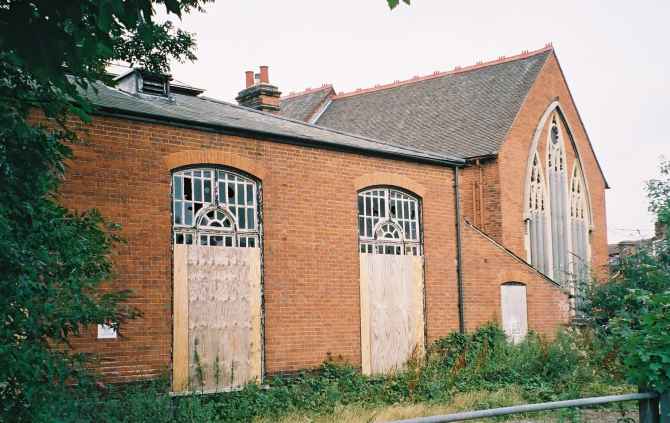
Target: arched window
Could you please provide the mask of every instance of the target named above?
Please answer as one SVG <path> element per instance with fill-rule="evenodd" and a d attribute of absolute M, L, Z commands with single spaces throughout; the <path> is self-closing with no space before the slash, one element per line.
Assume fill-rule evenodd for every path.
<path fill-rule="evenodd" d="M 258 201 L 258 186 L 254 180 L 231 171 L 212 168 L 197 168 L 178 171 L 173 174 L 172 186 L 173 204 L 173 220 L 174 242 L 178 244 L 194 244 L 215 246 L 244 247 L 257 247 L 259 242 Z"/>
<path fill-rule="evenodd" d="M 358 193 L 358 216 L 360 252 L 374 254 L 411 255 L 417 256 L 422 254 L 421 247 L 420 206 L 418 198 L 399 190 L 379 187 L 366 190 Z"/>
<path fill-rule="evenodd" d="M 526 220 L 526 227 L 531 265 L 543 273 L 548 274 L 551 268 L 550 261 L 552 255 L 548 252 L 547 239 L 547 217 L 548 207 L 546 199 L 545 183 L 539 158 L 537 152 L 533 155 L 529 177 L 528 186 L 528 198 Z"/>
<path fill-rule="evenodd" d="M 590 247 L 589 243 L 590 219 L 588 199 L 585 187 L 585 183 L 581 169 L 580 163 L 576 161 L 572 174 L 570 186 L 570 220 L 572 232 L 571 253 L 573 265 L 573 272 L 574 280 L 576 284 L 574 293 L 577 300 L 582 298 L 583 289 L 589 278 Z"/>
<path fill-rule="evenodd" d="M 547 149 L 547 158 L 549 195 L 552 242 L 553 270 L 552 275 L 554 280 L 560 283 L 567 281 L 570 273 L 568 251 L 570 231 L 569 229 L 566 163 L 564 145 L 560 129 L 555 115 L 551 124 Z"/>

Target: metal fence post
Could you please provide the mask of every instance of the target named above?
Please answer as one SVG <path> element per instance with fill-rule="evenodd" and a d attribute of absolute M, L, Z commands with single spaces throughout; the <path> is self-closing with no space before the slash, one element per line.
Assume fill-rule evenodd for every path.
<path fill-rule="evenodd" d="M 639 400 L 639 423 L 660 423 L 659 414 L 659 402 L 658 397 L 655 398 Z M 649 392 L 644 389 L 640 389 L 639 392 Z"/>
<path fill-rule="evenodd" d="M 660 401 L 660 423 L 670 423 L 670 391 L 667 391 L 660 394 L 659 403 Z"/>

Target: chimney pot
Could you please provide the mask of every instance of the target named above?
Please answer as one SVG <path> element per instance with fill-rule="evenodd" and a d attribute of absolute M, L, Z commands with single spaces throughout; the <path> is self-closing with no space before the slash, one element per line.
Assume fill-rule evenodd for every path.
<path fill-rule="evenodd" d="M 260 66 L 260 73 L 256 73 L 252 71 L 245 71 L 245 77 L 246 87 L 238 95 L 236 99 L 240 105 L 266 112 L 277 112 L 280 108 L 280 99 L 281 93 L 277 87 L 269 84 L 268 70 L 268 66 Z"/>
<path fill-rule="evenodd" d="M 266 84 L 270 83 L 269 82 L 269 67 L 267 66 L 260 66 L 260 82 Z"/>

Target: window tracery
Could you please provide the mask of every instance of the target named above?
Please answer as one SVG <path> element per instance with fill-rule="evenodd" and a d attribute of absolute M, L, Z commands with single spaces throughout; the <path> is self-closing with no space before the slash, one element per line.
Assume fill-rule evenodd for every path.
<path fill-rule="evenodd" d="M 257 205 L 258 185 L 251 179 L 231 171 L 213 168 L 195 168 L 174 172 L 172 181 L 174 242 L 178 244 L 192 244 L 235 247 L 258 247 L 259 238 Z"/>
<path fill-rule="evenodd" d="M 413 255 L 421 255 L 420 210 L 419 200 L 407 193 L 391 188 L 373 188 L 358 193 L 358 212 L 360 253 L 376 254 Z"/>

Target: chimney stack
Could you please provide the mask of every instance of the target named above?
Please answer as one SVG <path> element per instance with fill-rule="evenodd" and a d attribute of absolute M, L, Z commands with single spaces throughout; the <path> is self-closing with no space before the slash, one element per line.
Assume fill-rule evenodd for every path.
<path fill-rule="evenodd" d="M 269 112 L 279 112 L 280 98 L 281 93 L 276 86 L 269 84 L 269 70 L 268 66 L 260 66 L 260 74 L 256 74 L 252 71 L 245 71 L 245 89 L 240 91 L 236 99 L 241 106 L 252 108 L 262 111 Z"/>
<path fill-rule="evenodd" d="M 244 88 L 248 88 L 254 85 L 254 72 L 252 71 L 246 71 L 245 74 L 246 83 L 246 87 Z"/>

